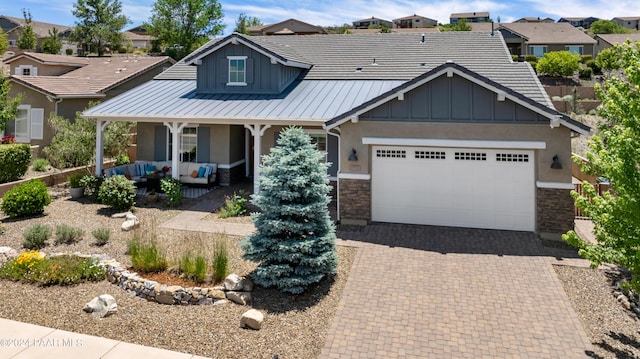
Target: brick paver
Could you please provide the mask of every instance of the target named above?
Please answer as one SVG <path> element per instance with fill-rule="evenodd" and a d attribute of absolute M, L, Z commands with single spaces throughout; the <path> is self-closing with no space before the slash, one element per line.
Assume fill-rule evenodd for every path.
<path fill-rule="evenodd" d="M 551 265 L 552 258 L 543 255 L 538 239 L 533 233 L 388 224 L 372 224 L 357 232 L 339 232 L 339 243 L 356 245 L 360 248 L 320 358 L 584 358 L 591 349 L 591 345 Z"/>

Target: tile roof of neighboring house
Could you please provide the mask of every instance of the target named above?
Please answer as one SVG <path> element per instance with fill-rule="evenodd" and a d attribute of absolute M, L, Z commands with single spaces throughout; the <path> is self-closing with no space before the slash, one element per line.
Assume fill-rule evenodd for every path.
<path fill-rule="evenodd" d="M 79 67 L 84 66 L 89 64 L 89 60 L 87 58 L 79 57 L 50 54 L 39 53 L 33 52 L 25 52 L 6 59 L 4 62 L 8 64 L 21 58 L 29 58 L 35 61 L 43 64 L 52 65 L 63 65 L 75 67 Z"/>
<path fill-rule="evenodd" d="M 618 19 L 626 21 L 629 21 L 640 20 L 640 16 L 634 16 L 630 17 L 615 17 L 612 19 Z"/>
<path fill-rule="evenodd" d="M 391 22 L 391 21 L 375 17 L 370 17 L 372 18 L 367 18 L 359 20 L 353 21 L 353 23 L 367 22 L 373 20 L 378 20 L 387 22 Z"/>
<path fill-rule="evenodd" d="M 35 33 L 38 38 L 44 38 L 49 36 L 49 31 L 55 27 L 61 33 L 72 28 L 71 26 L 67 26 L 63 25 L 47 23 L 38 21 L 32 20 L 31 24 Z M 7 19 L 22 26 L 26 25 L 24 18 L 20 18 L 8 16 L 1 16 Z M 12 30 L 8 30 L 7 32 L 14 31 Z"/>
<path fill-rule="evenodd" d="M 417 18 L 422 18 L 431 20 L 436 21 L 435 19 L 431 19 L 424 16 L 413 14 L 415 15 L 411 15 L 394 19 L 392 20 L 394 21 L 407 20 Z"/>
<path fill-rule="evenodd" d="M 171 58 L 165 57 L 131 56 L 115 56 L 109 58 L 105 57 L 99 58 L 86 58 L 88 64 L 82 67 L 59 76 L 10 76 L 11 80 L 29 87 L 54 97 L 100 97 L 108 90 L 150 69 L 164 63 Z"/>
<path fill-rule="evenodd" d="M 128 31 L 126 31 L 122 33 L 126 40 L 136 41 L 137 40 L 149 41 L 157 39 L 156 38 L 156 37 L 149 35 L 143 35 Z"/>
<path fill-rule="evenodd" d="M 523 37 L 529 44 L 596 44 L 595 40 L 578 29 L 567 23 L 502 23 L 498 26 Z"/>
<path fill-rule="evenodd" d="M 544 21 L 549 20 L 553 21 L 553 19 L 548 17 L 544 18 L 536 17 L 523 17 L 514 21 L 513 22 L 525 21 L 530 22 L 540 22 Z"/>
<path fill-rule="evenodd" d="M 483 17 L 489 17 L 489 12 L 469 12 L 465 13 L 452 13 L 449 18 L 464 18 Z"/>
<path fill-rule="evenodd" d="M 290 22 L 295 22 L 300 25 L 305 25 L 311 27 L 317 28 L 319 33 L 326 33 L 323 28 L 318 26 L 307 23 L 296 19 L 291 18 L 277 23 L 269 24 L 254 26 L 247 28 L 247 31 L 252 32 L 262 32 L 263 30 L 267 30 L 272 27 L 276 28 L 281 25 Z M 276 34 L 294 34 L 295 32 L 286 27 L 281 30 L 273 33 Z"/>
<path fill-rule="evenodd" d="M 388 30 L 392 33 L 419 33 L 436 32 L 440 32 L 439 27 L 435 26 L 436 27 L 420 28 L 391 28 Z M 351 34 L 381 34 L 381 29 L 350 29 Z"/>
<path fill-rule="evenodd" d="M 629 33 L 627 34 L 598 34 L 597 37 L 610 44 L 613 45 L 617 43 L 620 44 L 624 43 L 628 39 L 635 43 L 636 41 L 640 42 L 640 33 Z"/>

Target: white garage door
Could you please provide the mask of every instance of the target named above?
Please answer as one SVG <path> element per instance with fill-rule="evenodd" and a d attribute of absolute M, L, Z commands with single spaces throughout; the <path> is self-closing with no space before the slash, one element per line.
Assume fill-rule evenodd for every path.
<path fill-rule="evenodd" d="M 374 146 L 372 150 L 372 221 L 465 227 L 533 231 L 535 223 L 534 151 L 520 150 L 417 147 Z"/>

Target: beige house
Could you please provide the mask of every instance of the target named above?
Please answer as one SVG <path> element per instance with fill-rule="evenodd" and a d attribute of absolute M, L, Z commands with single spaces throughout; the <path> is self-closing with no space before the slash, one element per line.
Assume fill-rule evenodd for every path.
<path fill-rule="evenodd" d="M 384 25 L 389 28 L 393 28 L 393 22 L 374 17 L 364 19 L 351 22 L 354 29 L 368 29 L 373 27 L 378 28 Z"/>
<path fill-rule="evenodd" d="M 616 44 L 622 44 L 628 40 L 632 42 L 640 42 L 640 33 L 630 33 L 628 34 L 597 34 L 595 40 L 597 41 L 596 48 L 596 55 L 601 51 L 607 48 L 613 47 Z"/>
<path fill-rule="evenodd" d="M 255 36 L 278 35 L 299 35 L 322 34 L 327 34 L 322 27 L 317 26 L 294 19 L 290 19 L 277 23 L 250 27 L 247 29 L 250 35 Z"/>
<path fill-rule="evenodd" d="M 460 19 L 465 19 L 467 23 L 482 23 L 491 22 L 490 16 L 489 12 L 468 12 L 466 13 L 452 13 L 450 16 L 450 24 L 454 24 L 458 23 Z"/>
<path fill-rule="evenodd" d="M 418 15 L 414 14 L 409 16 L 393 19 L 393 28 L 427 28 L 434 27 L 438 25 L 438 21 L 433 19 Z"/>
<path fill-rule="evenodd" d="M 620 26 L 630 29 L 635 30 L 640 30 L 640 16 L 635 16 L 631 17 L 615 17 L 611 20 Z"/>
<path fill-rule="evenodd" d="M 517 23 L 553 23 L 555 22 L 552 18 L 546 17 L 548 18 L 532 17 L 523 17 L 512 22 Z"/>
<path fill-rule="evenodd" d="M 9 121 L 3 135 L 14 135 L 17 142 L 34 144 L 41 148 L 49 144 L 54 134 L 47 120 L 50 116 L 57 115 L 69 119 L 74 119 L 77 112 L 86 109 L 90 101 L 102 101 L 111 98 L 152 79 L 156 75 L 175 63 L 172 59 L 165 57 L 123 56 L 86 58 L 26 52 L 10 58 L 5 61 L 10 67 L 11 97 L 22 93 L 23 99 L 19 107 L 19 116 L 14 120 Z"/>
<path fill-rule="evenodd" d="M 541 58 L 545 53 L 555 51 L 568 51 L 581 55 L 595 55 L 595 50 L 596 40 L 595 40 L 578 29 L 567 23 L 501 23 L 496 28 L 500 31 L 511 54 L 516 55 L 534 55 Z"/>
<path fill-rule="evenodd" d="M 66 48 L 71 48 L 75 55 L 75 45 L 69 42 L 68 40 L 70 33 L 73 29 L 72 27 L 63 25 L 47 23 L 33 20 L 31 24 L 37 39 L 37 45 L 35 51 L 39 52 L 41 47 L 42 41 L 49 36 L 49 31 L 55 28 L 58 30 L 63 42 L 62 54 Z M 0 18 L 0 27 L 7 36 L 9 44 L 7 51 L 12 51 L 15 55 L 24 51 L 18 48 L 17 43 L 18 39 L 22 33 L 22 29 L 26 24 L 23 18 L 12 17 L 2 15 Z"/>
<path fill-rule="evenodd" d="M 127 31 L 122 33 L 124 38 L 122 46 L 126 47 L 130 46 L 134 49 L 145 49 L 150 50 L 152 47 L 152 42 L 157 39 L 154 36 Z"/>

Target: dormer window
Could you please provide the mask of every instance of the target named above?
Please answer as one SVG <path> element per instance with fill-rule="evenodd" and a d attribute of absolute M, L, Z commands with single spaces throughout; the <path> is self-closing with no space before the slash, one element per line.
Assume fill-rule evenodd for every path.
<path fill-rule="evenodd" d="M 228 81 L 227 86 L 247 86 L 246 77 L 246 68 L 247 56 L 228 56 Z"/>
<path fill-rule="evenodd" d="M 22 71 L 22 75 L 25 76 L 30 76 L 31 74 L 31 69 L 29 68 L 23 68 Z"/>

